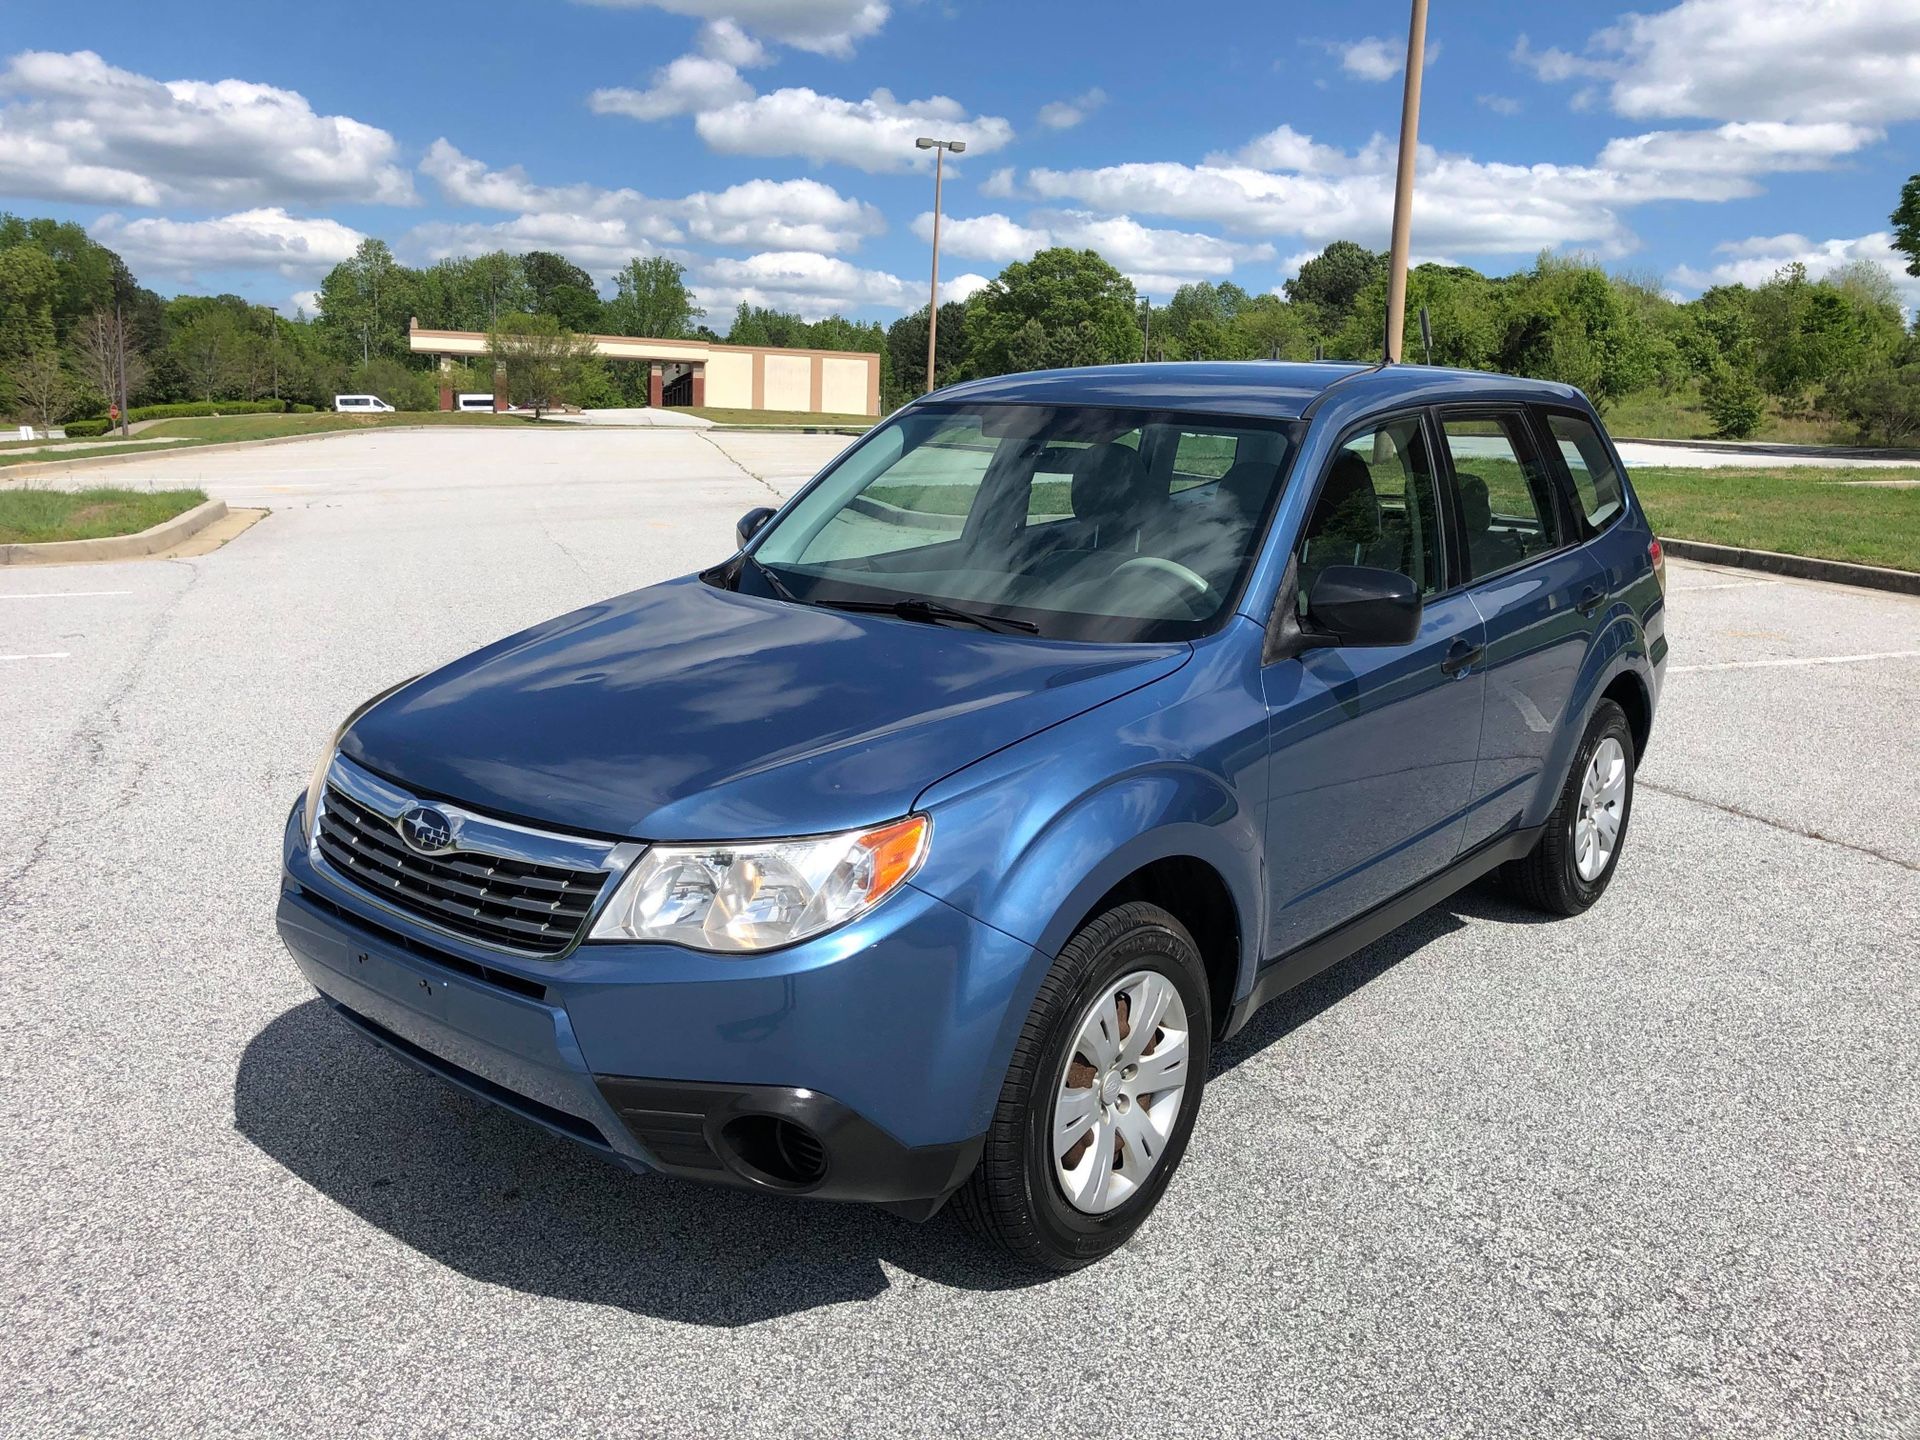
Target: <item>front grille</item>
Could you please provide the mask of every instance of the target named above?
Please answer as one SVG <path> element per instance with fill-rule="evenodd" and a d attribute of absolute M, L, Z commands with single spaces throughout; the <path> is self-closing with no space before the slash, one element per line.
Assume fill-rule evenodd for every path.
<path fill-rule="evenodd" d="M 321 814 L 319 848 L 334 869 L 380 899 L 444 929 L 492 945 L 532 954 L 556 954 L 576 940 L 607 877 L 603 871 L 555 867 L 473 851 L 454 851 L 434 856 L 422 855 L 405 844 L 391 822 L 329 784 Z"/>

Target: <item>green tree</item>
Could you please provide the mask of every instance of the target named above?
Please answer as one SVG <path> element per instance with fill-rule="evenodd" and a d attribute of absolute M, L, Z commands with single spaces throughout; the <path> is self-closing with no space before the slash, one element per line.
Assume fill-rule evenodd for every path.
<path fill-rule="evenodd" d="M 1332 333 L 1342 328 L 1365 289 L 1386 275 L 1388 256 L 1347 240 L 1336 240 L 1327 245 L 1321 253 L 1303 264 L 1298 274 L 1284 285 L 1288 301 L 1310 308 L 1323 332 Z"/>
<path fill-rule="evenodd" d="M 1900 366 L 1842 377 L 1822 399 L 1822 407 L 1850 425 L 1859 442 L 1891 446 L 1908 445 L 1920 436 L 1920 360 Z"/>
<path fill-rule="evenodd" d="M 695 305 L 685 282 L 685 267 L 663 255 L 632 259 L 616 276 L 616 297 L 605 304 L 603 321 L 614 334 L 661 339 L 686 338 L 693 323 L 705 316 L 705 311 Z"/>
<path fill-rule="evenodd" d="M 1890 218 L 1893 229 L 1893 246 L 1908 258 L 1907 270 L 1910 275 L 1920 276 L 1920 173 L 1908 178 L 1902 189 L 1899 203 Z"/>
<path fill-rule="evenodd" d="M 19 359 L 11 368 L 11 383 L 19 411 L 44 430 L 68 418 L 75 395 L 75 386 L 57 350 L 50 344 Z"/>
<path fill-rule="evenodd" d="M 1742 439 L 1755 434 L 1765 417 L 1765 396 L 1749 372 L 1723 365 L 1706 380 L 1702 387 L 1702 398 L 1705 410 L 1715 425 L 1717 434 L 1725 438 Z"/>
<path fill-rule="evenodd" d="M 974 375 L 993 375 L 1022 370 L 1118 363 L 1138 359 L 1141 340 L 1133 284 L 1095 251 L 1056 248 L 1040 251 L 1030 261 L 1010 263 L 1002 274 L 968 301 L 968 367 Z"/>
<path fill-rule="evenodd" d="M 595 354 L 592 340 L 564 330 L 553 316 L 516 314 L 503 316 L 498 326 L 488 335 L 488 352 L 495 365 L 504 369 L 508 395 L 514 406 L 533 409 L 537 418 L 557 405 L 577 398 L 590 376 L 588 364 Z"/>
<path fill-rule="evenodd" d="M 361 242 L 352 258 L 335 266 L 323 280 L 319 291 L 320 321 L 339 353 L 364 363 L 376 354 L 399 355 L 406 351 L 407 323 L 412 313 L 409 307 L 410 274 L 396 262 L 384 241 L 369 237 Z"/>
<path fill-rule="evenodd" d="M 21 243 L 0 250 L 0 363 L 17 362 L 51 348 L 55 344 L 54 302 L 59 286 L 59 273 L 54 261 L 34 243 Z"/>
<path fill-rule="evenodd" d="M 587 272 L 558 254 L 532 250 L 519 258 L 532 312 L 554 316 L 565 330 L 594 333 L 602 323 L 603 305 L 591 276 Z"/>
<path fill-rule="evenodd" d="M 1588 261 L 1541 255 L 1532 272 L 1507 288 L 1508 303 L 1501 341 L 1493 356 L 1495 367 L 1509 373 L 1553 379 L 1579 387 L 1600 409 L 1632 391 L 1652 386 L 1656 373 L 1655 358 L 1643 319 L 1605 272 Z"/>
<path fill-rule="evenodd" d="M 206 306 L 177 326 L 168 347 L 182 369 L 195 398 L 205 400 L 239 398 L 246 333 L 232 312 L 220 306 Z"/>

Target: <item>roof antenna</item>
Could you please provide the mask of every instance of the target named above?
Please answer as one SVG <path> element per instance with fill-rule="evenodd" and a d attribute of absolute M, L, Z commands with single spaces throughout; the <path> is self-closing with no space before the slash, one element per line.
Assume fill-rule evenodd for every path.
<path fill-rule="evenodd" d="M 1423 304 L 1418 311 L 1419 326 L 1424 352 L 1424 364 L 1430 367 L 1432 363 L 1432 330 L 1428 307 Z"/>

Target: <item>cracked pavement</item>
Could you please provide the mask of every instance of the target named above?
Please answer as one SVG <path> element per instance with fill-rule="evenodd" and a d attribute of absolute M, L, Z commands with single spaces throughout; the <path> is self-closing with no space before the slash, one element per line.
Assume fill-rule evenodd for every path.
<path fill-rule="evenodd" d="M 377 433 L 255 452 L 178 454 L 100 473 L 118 483 L 188 484 L 274 513 L 220 551 L 188 560 L 0 570 L 0 653 L 67 657 L 0 662 L 0 1291 L 7 1305 L 0 1434 L 753 1435 L 1914 1436 L 1920 1383 L 1920 658 L 1708 669 L 1920 649 L 1920 601 L 1671 563 L 1673 665 L 1618 879 L 1587 917 L 1547 924 L 1475 888 L 1267 1008 L 1219 1056 L 1185 1168 L 1145 1233 L 1107 1264 L 1050 1282 L 1004 1272 L 950 1227 L 632 1177 L 373 1051 L 313 1002 L 272 933 L 280 821 L 331 727 L 364 695 L 540 618 L 723 557 L 738 513 L 791 489 L 846 442 L 838 437 L 578 431 Z"/>

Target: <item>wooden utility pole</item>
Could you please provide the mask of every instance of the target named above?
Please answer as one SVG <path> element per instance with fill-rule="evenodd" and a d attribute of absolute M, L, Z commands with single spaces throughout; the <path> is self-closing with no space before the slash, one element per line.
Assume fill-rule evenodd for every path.
<path fill-rule="evenodd" d="M 1403 347 L 1409 246 L 1428 0 L 1412 0 L 1393 216 L 1384 358 L 1387 363 L 1400 363 Z"/>

